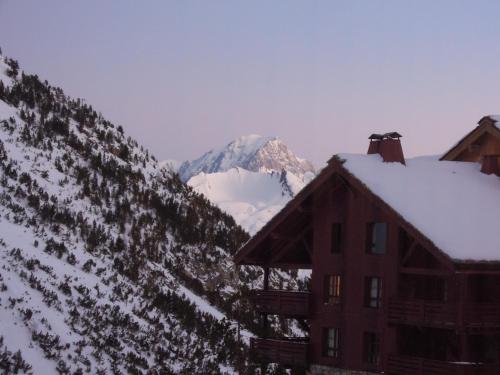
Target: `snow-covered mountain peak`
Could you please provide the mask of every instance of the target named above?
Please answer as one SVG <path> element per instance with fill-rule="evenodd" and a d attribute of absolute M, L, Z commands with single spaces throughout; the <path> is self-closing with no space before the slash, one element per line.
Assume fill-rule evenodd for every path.
<path fill-rule="evenodd" d="M 251 234 L 256 232 L 314 177 L 315 173 L 313 165 L 308 161 L 298 157 L 277 137 L 266 137 L 259 135 L 253 134 L 239 137 L 223 147 L 211 150 L 196 160 L 184 162 L 178 170 L 181 179 L 233 217 L 239 224 Z M 172 163 L 164 162 L 165 168 L 172 170 Z"/>
<path fill-rule="evenodd" d="M 314 167 L 309 161 L 299 158 L 277 137 L 267 137 L 254 134 L 239 137 L 222 148 L 214 149 L 206 153 L 196 160 L 184 162 L 179 169 L 179 174 L 184 181 L 188 181 L 192 177 L 202 172 L 207 173 L 225 172 L 232 168 L 239 167 L 254 172 L 281 172 L 282 170 L 289 171 L 302 179 L 306 173 L 310 172 L 314 173 Z"/>

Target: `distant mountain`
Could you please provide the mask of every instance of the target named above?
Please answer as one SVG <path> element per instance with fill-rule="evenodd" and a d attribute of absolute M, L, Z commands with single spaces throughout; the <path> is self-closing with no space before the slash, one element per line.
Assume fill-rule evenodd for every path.
<path fill-rule="evenodd" d="M 207 173 L 225 172 L 232 168 L 239 167 L 254 172 L 280 172 L 284 170 L 292 173 L 298 177 L 303 179 L 307 173 L 314 173 L 314 168 L 311 162 L 297 157 L 293 153 L 281 140 L 275 137 L 265 137 L 258 135 L 249 135 L 240 137 L 221 148 L 212 150 L 195 160 L 183 162 L 178 171 L 180 176 L 183 181 L 187 181 L 192 177 L 202 172 Z"/>
<path fill-rule="evenodd" d="M 285 204 L 307 184 L 314 176 L 314 168 L 311 162 L 298 157 L 279 139 L 275 137 L 264 137 L 257 135 L 241 136 L 220 149 L 211 150 L 196 160 L 182 163 L 178 171 L 179 175 L 192 187 L 234 218 L 236 222 L 251 234 L 255 233 L 283 208 Z M 171 162 L 165 161 L 166 168 L 171 168 Z"/>

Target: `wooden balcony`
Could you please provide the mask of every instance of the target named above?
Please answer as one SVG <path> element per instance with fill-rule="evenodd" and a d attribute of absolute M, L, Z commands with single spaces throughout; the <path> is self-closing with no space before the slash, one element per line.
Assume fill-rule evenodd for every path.
<path fill-rule="evenodd" d="M 416 324 L 424 324 L 442 326 L 454 326 L 457 324 L 458 314 L 454 308 L 444 303 L 436 302 L 431 302 L 416 300 L 410 300 L 392 299 L 389 301 L 388 312 L 388 316 L 389 322 L 395 323 Z"/>
<path fill-rule="evenodd" d="M 467 327 L 472 328 L 500 328 L 500 304 L 494 303 L 478 303 L 476 304 L 467 305 L 464 316 L 465 322 Z"/>
<path fill-rule="evenodd" d="M 492 364 L 465 362 L 449 362 L 425 359 L 413 357 L 397 356 L 392 355 L 388 357 L 386 373 L 390 375 L 489 375 L 498 374 L 500 370 L 499 364 Z"/>
<path fill-rule="evenodd" d="M 306 367 L 308 364 L 308 358 L 309 344 L 307 338 L 294 338 L 270 339 L 252 338 L 250 343 L 251 345 L 251 349 L 258 359 L 264 362 L 271 363 L 278 363 L 286 367 Z"/>
<path fill-rule="evenodd" d="M 275 290 L 254 290 L 252 293 L 251 298 L 256 310 L 261 313 L 274 314 L 289 317 L 298 317 L 305 318 L 309 316 L 310 297 L 312 293 L 308 292 L 291 291 Z"/>
<path fill-rule="evenodd" d="M 467 305 L 462 314 L 456 306 L 440 302 L 433 302 L 414 300 L 391 299 L 388 307 L 388 318 L 390 323 L 421 324 L 442 327 L 453 327 L 462 325 L 469 328 L 500 328 L 500 305 L 493 303 L 479 303 Z"/>

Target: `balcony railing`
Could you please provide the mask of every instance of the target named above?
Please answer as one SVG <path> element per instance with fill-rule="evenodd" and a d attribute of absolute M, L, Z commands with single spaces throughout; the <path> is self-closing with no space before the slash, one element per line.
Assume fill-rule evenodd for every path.
<path fill-rule="evenodd" d="M 388 317 L 389 321 L 395 323 L 422 323 L 431 325 L 448 326 L 456 326 L 463 323 L 464 326 L 473 328 L 488 327 L 500 327 L 500 304 L 490 303 L 471 303 L 466 305 L 462 315 L 456 306 L 441 302 L 434 302 L 414 300 L 392 299 L 389 302 Z M 462 323 L 459 319 L 463 319 Z"/>
<path fill-rule="evenodd" d="M 388 317 L 389 321 L 397 323 L 424 323 L 442 325 L 448 325 L 453 326 L 457 324 L 458 314 L 454 308 L 444 303 L 413 300 L 409 300 L 391 299 L 389 302 Z"/>
<path fill-rule="evenodd" d="M 263 313 L 292 317 L 308 317 L 309 315 L 310 297 L 311 293 L 307 292 L 276 290 L 255 290 L 252 292 L 251 299 L 255 306 L 256 311 Z"/>
<path fill-rule="evenodd" d="M 390 375 L 490 375 L 499 373 L 500 367 L 496 364 L 491 364 L 467 362 L 450 362 L 433 360 L 414 357 L 398 356 L 391 355 L 388 359 L 386 372 Z"/>
<path fill-rule="evenodd" d="M 489 327 L 500 327 L 500 304 L 494 303 L 477 303 L 468 305 L 465 309 L 465 314 L 464 318 L 467 326 L 472 328 Z"/>
<path fill-rule="evenodd" d="M 278 363 L 287 367 L 306 367 L 308 364 L 308 356 L 309 344 L 307 338 L 293 338 L 273 339 L 251 338 L 251 349 L 260 360 L 270 363 Z"/>

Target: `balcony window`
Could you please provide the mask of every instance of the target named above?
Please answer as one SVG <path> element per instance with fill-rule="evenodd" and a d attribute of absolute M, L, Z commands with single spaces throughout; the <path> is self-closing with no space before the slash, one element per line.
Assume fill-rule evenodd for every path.
<path fill-rule="evenodd" d="M 326 275 L 324 279 L 324 304 L 340 304 L 341 295 L 342 279 L 340 275 Z"/>
<path fill-rule="evenodd" d="M 333 223 L 331 229 L 331 252 L 332 254 L 336 254 L 341 253 L 342 241 L 342 224 L 340 223 Z"/>
<path fill-rule="evenodd" d="M 363 345 L 364 359 L 365 363 L 372 365 L 378 365 L 379 362 L 380 340 L 379 336 L 373 332 L 365 332 L 363 336 Z"/>
<path fill-rule="evenodd" d="M 323 354 L 325 357 L 336 358 L 340 357 L 340 328 L 323 328 Z"/>
<path fill-rule="evenodd" d="M 378 277 L 365 277 L 365 306 L 372 308 L 378 308 L 382 306 L 382 279 Z"/>
<path fill-rule="evenodd" d="M 387 236 L 388 228 L 387 223 L 379 222 L 369 223 L 367 226 L 367 252 L 373 254 L 383 254 L 386 252 Z"/>

